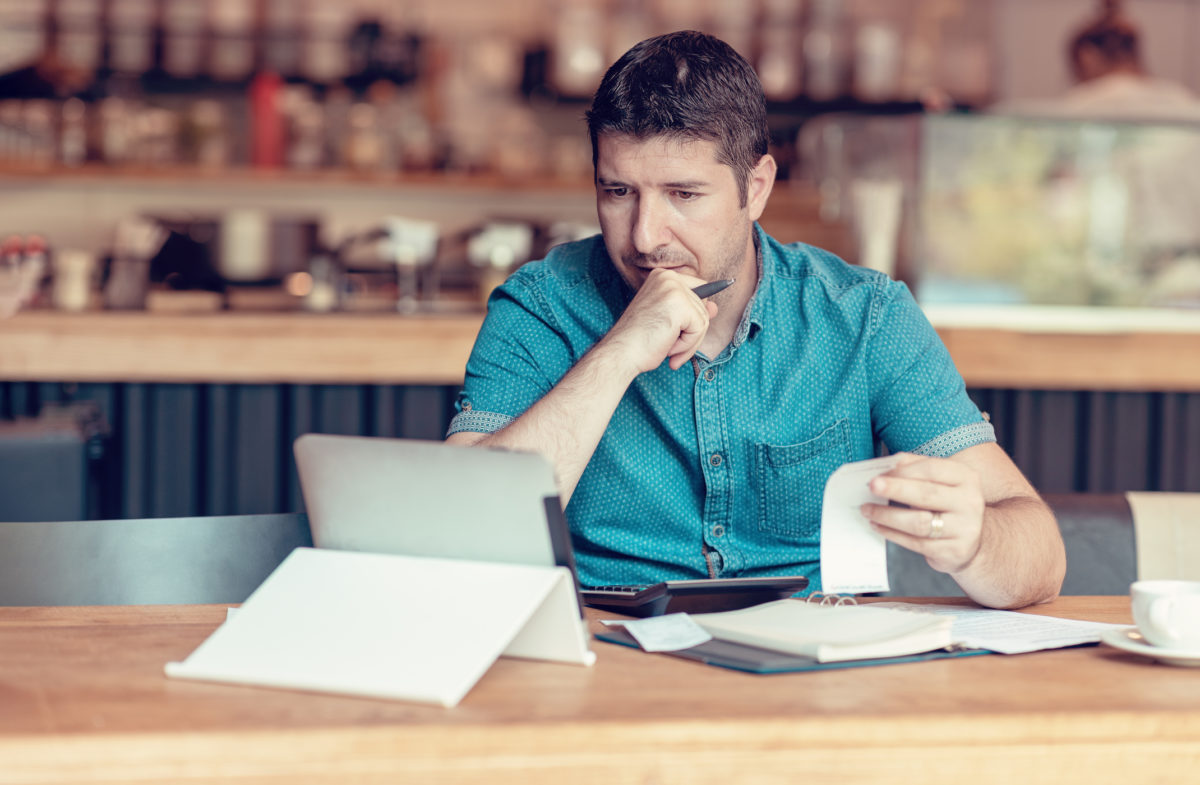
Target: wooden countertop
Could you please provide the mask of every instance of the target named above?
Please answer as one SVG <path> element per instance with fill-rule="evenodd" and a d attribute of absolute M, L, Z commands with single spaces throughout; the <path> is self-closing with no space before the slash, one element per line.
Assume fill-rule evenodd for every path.
<path fill-rule="evenodd" d="M 1102 645 L 1012 656 L 985 656 L 856 669 L 754 676 L 595 641 L 597 664 L 590 668 L 501 658 L 455 709 L 379 700 L 173 680 L 163 675 L 163 663 L 185 657 L 225 619 L 223 606 L 150 606 L 84 608 L 0 608 L 0 696 L 0 781 L 5 783 L 178 782 L 486 783 L 493 785 L 672 783 L 699 785 L 806 780 L 894 785 L 914 779 L 987 785 L 1191 781 L 1200 764 L 1200 671 L 1161 665 Z M 1129 624 L 1128 597 L 1065 597 L 1031 612 Z"/>
<path fill-rule="evenodd" d="M 478 314 L 403 316 L 385 314 L 224 313 L 187 315 L 132 312 L 57 313 L 33 311 L 0 321 L 0 381 L 78 381 L 376 384 L 458 384 L 482 316 Z M 928 312 L 970 388 L 991 388 L 1138 391 L 1200 391 L 1200 312 L 1109 312 L 1102 309 L 1007 309 L 988 314 L 978 309 L 929 308 Z"/>

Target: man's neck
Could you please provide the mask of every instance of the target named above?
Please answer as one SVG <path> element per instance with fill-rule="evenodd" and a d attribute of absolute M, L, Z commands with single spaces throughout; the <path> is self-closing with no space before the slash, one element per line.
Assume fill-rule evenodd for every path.
<path fill-rule="evenodd" d="M 746 261 L 736 276 L 736 281 L 726 291 L 729 295 L 718 302 L 719 308 L 717 315 L 711 320 L 708 331 L 698 350 L 709 358 L 714 358 L 731 343 L 744 316 L 746 310 L 756 290 L 759 276 L 760 252 L 757 243 L 757 234 L 752 231 L 752 244 Z"/>

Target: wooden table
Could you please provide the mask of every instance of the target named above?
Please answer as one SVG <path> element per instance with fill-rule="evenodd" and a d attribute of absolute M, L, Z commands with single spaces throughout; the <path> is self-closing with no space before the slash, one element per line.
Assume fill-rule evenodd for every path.
<path fill-rule="evenodd" d="M 871 668 L 757 677 L 598 642 L 594 668 L 503 659 L 497 663 L 459 706 L 450 710 L 402 703 L 170 680 L 162 675 L 163 662 L 184 657 L 221 622 L 224 608 L 205 606 L 97 608 L 0 608 L 0 783 L 172 782 L 504 783 L 645 784 L 814 783 L 905 783 L 920 779 L 977 785 L 1025 783 L 1184 783 L 1200 776 L 1200 670 L 1169 667 L 1101 646 L 1014 656 L 984 656 Z M 1130 622 L 1127 598 L 1063 598 L 1032 612 L 1123 623 Z"/>

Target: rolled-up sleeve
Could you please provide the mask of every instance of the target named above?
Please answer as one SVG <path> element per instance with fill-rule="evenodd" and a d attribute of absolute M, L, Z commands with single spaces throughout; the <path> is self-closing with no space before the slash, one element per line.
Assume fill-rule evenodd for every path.
<path fill-rule="evenodd" d="M 994 430 L 967 394 L 964 383 L 942 341 L 903 283 L 889 281 L 878 293 L 872 310 L 867 358 L 870 364 L 872 415 L 878 435 L 891 450 L 945 457 L 971 446 L 996 440 Z"/>
<path fill-rule="evenodd" d="M 456 413 L 446 432 L 493 432 L 502 428 L 520 415 L 553 388 L 572 365 L 574 358 L 569 343 L 557 327 L 550 311 L 540 299 L 531 279 L 535 274 L 520 270 L 490 295 L 487 313 L 467 363 L 463 388 L 455 402 Z"/>

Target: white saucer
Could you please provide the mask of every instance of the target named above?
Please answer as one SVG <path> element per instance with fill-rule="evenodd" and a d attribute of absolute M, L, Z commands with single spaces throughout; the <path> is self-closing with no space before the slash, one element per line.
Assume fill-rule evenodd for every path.
<path fill-rule="evenodd" d="M 1138 631 L 1136 627 L 1106 630 L 1100 636 L 1102 642 L 1124 651 L 1146 656 L 1168 664 L 1190 667 L 1200 667 L 1200 650 L 1177 649 L 1160 647 L 1149 644 Z"/>

